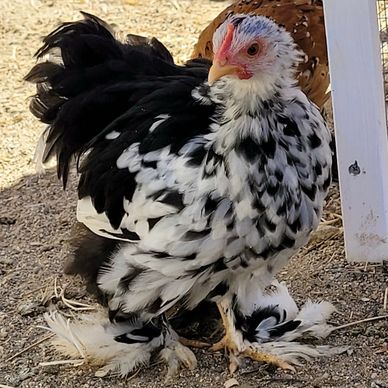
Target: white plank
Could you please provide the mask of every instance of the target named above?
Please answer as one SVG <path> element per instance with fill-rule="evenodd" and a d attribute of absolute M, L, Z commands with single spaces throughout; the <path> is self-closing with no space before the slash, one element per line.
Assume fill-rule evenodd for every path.
<path fill-rule="evenodd" d="M 324 0 L 324 6 L 330 67 L 332 93 L 339 168 L 340 185 L 344 223 L 346 256 L 349 261 L 359 261 L 380 262 L 388 259 L 388 146 L 381 58 L 376 4 L 376 0 Z"/>

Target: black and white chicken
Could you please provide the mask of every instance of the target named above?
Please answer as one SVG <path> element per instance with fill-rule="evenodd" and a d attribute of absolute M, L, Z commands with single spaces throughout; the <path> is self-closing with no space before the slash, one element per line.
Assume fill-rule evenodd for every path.
<path fill-rule="evenodd" d="M 242 356 L 288 368 L 300 358 L 329 354 L 326 347 L 314 347 L 291 341 L 307 333 L 318 337 L 327 334 L 326 320 L 334 310 L 329 303 L 308 303 L 299 311 L 284 285 L 274 283 L 274 276 L 307 241 L 312 231 L 317 228 L 330 180 L 331 160 L 330 135 L 316 106 L 310 102 L 296 85 L 295 69 L 302 58 L 287 31 L 263 16 L 235 15 L 227 19 L 214 34 L 214 61 L 194 60 L 182 66 L 174 64 L 171 54 L 158 40 L 129 35 L 125 43 L 116 40 L 107 24 L 92 15 L 84 14 L 84 20 L 62 25 L 46 37 L 37 55 L 41 60 L 25 78 L 38 86 L 31 103 L 31 112 L 48 126 L 38 146 L 44 163 L 55 154 L 58 162 L 58 176 L 66 183 L 71 164 L 75 158 L 79 175 L 77 218 L 94 234 L 79 241 L 71 271 L 85 275 L 108 300 L 109 322 L 67 325 L 63 318 L 54 315 L 46 316 L 51 329 L 58 334 L 57 346 L 70 355 L 83 349 L 84 356 L 107 363 L 106 370 L 117 369 L 124 375 L 149 359 L 157 350 L 175 372 L 181 363 L 191 368 L 196 364 L 193 353 L 181 344 L 164 313 L 178 304 L 189 311 L 205 300 L 216 301 L 225 329 L 225 337 L 211 349 L 228 349 L 233 370 Z M 273 284 L 276 290 L 266 290 Z"/>

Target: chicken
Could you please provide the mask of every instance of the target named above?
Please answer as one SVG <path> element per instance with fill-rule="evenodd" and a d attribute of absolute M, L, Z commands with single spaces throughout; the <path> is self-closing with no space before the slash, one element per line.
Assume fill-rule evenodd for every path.
<path fill-rule="evenodd" d="M 291 34 L 296 43 L 306 56 L 303 62 L 299 63 L 298 74 L 299 85 L 309 98 L 322 109 L 330 95 L 328 91 L 329 83 L 329 76 L 322 0 L 240 0 L 227 8 L 217 16 L 201 34 L 192 54 L 193 58 L 201 57 L 211 59 L 213 58 L 212 39 L 215 30 L 229 16 L 236 13 L 263 15 L 272 19 L 278 24 L 284 26 Z"/>
<path fill-rule="evenodd" d="M 100 316 L 88 321 L 69 325 L 58 315 L 47 316 L 48 325 L 58 336 L 56 342 L 59 349 L 73 356 L 82 349 L 82 356 L 105 364 L 104 371 L 117 370 L 122 376 L 148 361 L 156 350 L 169 366 L 169 374 L 175 373 L 180 365 L 195 367 L 195 356 L 182 342 L 165 314 L 179 304 L 190 311 L 206 299 L 217 304 L 225 329 L 225 337 L 211 350 L 227 349 L 233 371 L 242 356 L 289 368 L 301 358 L 327 354 L 327 348 L 292 342 L 307 332 L 320 337 L 326 330 L 325 321 L 334 310 L 329 303 L 308 303 L 300 312 L 284 286 L 277 284 L 274 277 L 296 251 L 306 243 L 312 231 L 317 227 L 330 181 L 331 157 L 329 132 L 318 110 L 294 84 L 295 65 L 302 59 L 289 34 L 264 16 L 233 15 L 220 25 L 213 36 L 214 64 L 202 59 L 190 61 L 184 66 L 175 65 L 169 52 L 159 41 L 132 35 L 124 42 L 117 41 L 108 25 L 92 15 L 84 14 L 85 20 L 64 24 L 47 36 L 37 55 L 41 60 L 25 78 L 38 86 L 30 107 L 33 114 L 48 125 L 42 136 L 39 148 L 43 163 L 51 156 L 57 156 L 58 174 L 65 185 L 72 161 L 76 159 L 79 176 L 77 218 L 91 231 L 75 243 L 76 255 L 69 272 L 82 274 L 108 301 L 109 322 Z M 276 291 L 267 291 L 272 284 Z"/>

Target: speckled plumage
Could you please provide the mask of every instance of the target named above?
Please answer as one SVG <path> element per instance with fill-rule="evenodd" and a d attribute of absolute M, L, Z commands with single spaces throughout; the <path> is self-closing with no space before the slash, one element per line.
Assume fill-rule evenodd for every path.
<path fill-rule="evenodd" d="M 105 238 L 117 240 L 117 244 L 99 267 L 96 281 L 100 291 L 108 296 L 111 322 L 119 324 L 126 320 L 134 325 L 114 339 L 124 343 L 148 342 L 162 334 L 162 314 L 179 302 L 190 310 L 206 299 L 228 300 L 240 318 L 250 316 L 261 303 L 256 299 L 293 254 L 307 242 L 310 233 L 317 227 L 330 179 L 331 157 L 329 133 L 318 110 L 294 84 L 294 71 L 300 57 L 288 33 L 263 17 L 239 15 L 227 21 L 236 25 L 236 37 L 243 41 L 256 34 L 266 41 L 266 52 L 259 73 L 249 81 L 225 76 L 210 87 L 206 80 L 209 64 L 205 61 L 194 61 L 183 67 L 176 66 L 162 45 L 138 37 L 125 44 L 115 41 L 106 26 L 96 18 L 87 16 L 85 21 L 63 26 L 47 37 L 40 55 L 45 55 L 58 46 L 63 52 L 59 65 L 49 61 L 35 66 L 26 78 L 39 86 L 32 104 L 33 113 L 48 124 L 45 157 L 55 152 L 58 157 L 58 173 L 65 181 L 72 156 L 79 157 L 78 219 L 94 233 Z M 215 47 L 221 44 L 225 29 L 221 26 L 214 39 Z M 132 66 L 139 58 L 145 62 L 144 67 Z M 78 53 L 86 48 L 90 51 L 89 56 Z"/>

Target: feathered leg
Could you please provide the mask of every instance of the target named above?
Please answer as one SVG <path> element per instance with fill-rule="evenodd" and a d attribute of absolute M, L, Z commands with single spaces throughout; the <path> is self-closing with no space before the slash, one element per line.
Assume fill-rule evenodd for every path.
<path fill-rule="evenodd" d="M 164 340 L 162 331 L 155 326 L 155 333 L 153 337 L 146 338 L 144 330 L 135 323 L 129 323 L 115 324 L 107 322 L 105 312 L 101 311 L 97 313 L 81 316 L 76 320 L 65 319 L 58 311 L 45 315 L 45 320 L 48 325 L 47 329 L 56 334 L 52 342 L 57 351 L 63 354 L 93 365 L 97 365 L 101 367 L 96 374 L 100 377 L 112 372 L 123 376 L 140 367 L 149 363 L 152 353 L 163 345 Z"/>
<path fill-rule="evenodd" d="M 99 377 L 115 371 L 120 375 L 124 376 L 136 369 L 149 363 L 152 355 L 159 351 L 159 356 L 168 366 L 167 378 L 174 377 L 182 366 L 193 370 L 197 364 L 196 357 L 189 348 L 180 343 L 179 337 L 164 316 L 160 317 L 158 324 L 152 323 L 141 325 L 137 322 L 108 323 L 102 313 L 86 315 L 75 321 L 66 320 L 61 314 L 56 312 L 44 315 L 48 325 L 47 329 L 56 334 L 52 342 L 56 349 L 67 356 L 74 357 L 79 361 L 87 362 L 101 367 L 97 373 Z"/>
<path fill-rule="evenodd" d="M 294 368 L 277 356 L 263 352 L 259 348 L 247 343 L 243 338 L 242 332 L 238 331 L 235 326 L 235 318 L 230 298 L 224 298 L 219 302 L 216 303 L 219 310 L 225 330 L 225 335 L 220 341 L 214 344 L 211 348 L 212 351 L 218 351 L 225 348 L 228 351 L 230 360 L 229 369 L 231 373 L 234 373 L 237 369 L 239 365 L 238 357 L 245 357 L 250 358 L 253 360 L 272 364 L 283 369 L 292 369 Z"/>
<path fill-rule="evenodd" d="M 166 380 L 170 379 L 176 375 L 182 366 L 187 368 L 191 370 L 195 369 L 197 365 L 197 361 L 195 355 L 188 347 L 181 343 L 181 341 L 178 335 L 172 328 L 164 317 L 165 332 L 164 341 L 164 347 L 159 354 L 159 357 L 167 363 L 168 369 Z"/>
<path fill-rule="evenodd" d="M 286 286 L 275 282 L 272 286 L 276 289 L 268 292 L 257 291 L 257 295 L 253 295 L 249 304 L 243 306 L 236 302 L 231 294 L 227 295 L 221 300 L 217 304 L 225 330 L 225 336 L 218 342 L 212 346 L 211 350 L 217 351 L 225 348 L 228 352 L 230 361 L 229 370 L 233 373 L 238 367 L 240 358 L 249 358 L 253 360 L 272 364 L 283 369 L 294 370 L 293 365 L 300 365 L 300 359 L 305 359 L 336 354 L 343 352 L 345 348 L 334 348 L 327 346 L 316 346 L 294 342 L 295 339 L 302 339 L 308 337 L 322 338 L 331 333 L 331 327 L 326 322 L 335 309 L 332 305 L 326 302 L 313 303 L 309 301 L 299 310 L 289 293 Z"/>

